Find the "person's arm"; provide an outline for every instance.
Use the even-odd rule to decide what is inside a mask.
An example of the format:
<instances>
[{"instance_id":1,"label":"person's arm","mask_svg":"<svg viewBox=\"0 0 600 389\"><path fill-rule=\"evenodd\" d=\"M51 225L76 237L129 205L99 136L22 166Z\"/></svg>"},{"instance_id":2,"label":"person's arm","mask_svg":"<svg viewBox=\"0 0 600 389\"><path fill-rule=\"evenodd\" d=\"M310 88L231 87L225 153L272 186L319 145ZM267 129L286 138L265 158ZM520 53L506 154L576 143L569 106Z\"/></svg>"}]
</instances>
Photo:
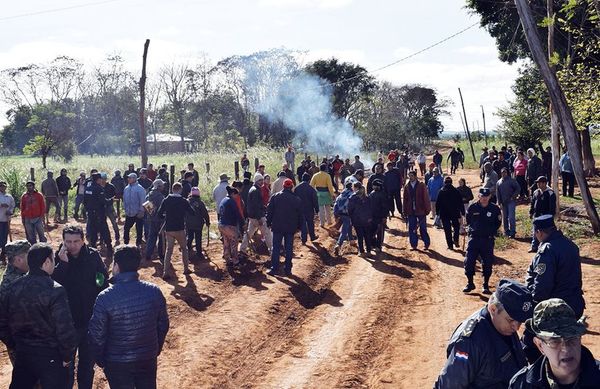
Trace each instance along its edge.
<instances>
[{"instance_id":1,"label":"person's arm","mask_svg":"<svg viewBox=\"0 0 600 389\"><path fill-rule=\"evenodd\" d=\"M11 196L10 196L7 210L7 214L11 215L14 214L14 210L16 206L14 198Z\"/></svg>"},{"instance_id":2,"label":"person's arm","mask_svg":"<svg viewBox=\"0 0 600 389\"><path fill-rule=\"evenodd\" d=\"M166 301L161 291L157 287L157 293L160 295L159 300L159 310L157 322L157 330L158 338L159 354L161 353L168 330L170 325L169 320L168 314L166 306Z\"/></svg>"},{"instance_id":3,"label":"person's arm","mask_svg":"<svg viewBox=\"0 0 600 389\"><path fill-rule=\"evenodd\" d=\"M534 214L535 210L535 192L534 192L531 197L531 200L529 214L531 218Z\"/></svg>"},{"instance_id":4,"label":"person's arm","mask_svg":"<svg viewBox=\"0 0 600 389\"><path fill-rule=\"evenodd\" d=\"M51 277L58 283L64 286L66 285L68 269L69 269L69 259L65 248L63 243L61 243L58 250L55 255L55 262L56 264L53 272Z\"/></svg>"},{"instance_id":5,"label":"person's arm","mask_svg":"<svg viewBox=\"0 0 600 389\"><path fill-rule=\"evenodd\" d=\"M93 313L88 325L88 339L94 360L99 367L104 367L104 350L107 337L108 329L109 316L104 304L104 300L103 296L99 296L97 299L93 308Z\"/></svg>"},{"instance_id":6,"label":"person's arm","mask_svg":"<svg viewBox=\"0 0 600 389\"><path fill-rule=\"evenodd\" d=\"M41 214L44 215L46 211L46 206L44 196L37 194L40 196L38 196L40 203L41 210Z\"/></svg>"},{"instance_id":7,"label":"person's arm","mask_svg":"<svg viewBox=\"0 0 600 389\"><path fill-rule=\"evenodd\" d=\"M267 206L266 216L267 226L271 228L273 216L273 211L274 197L273 199L272 197Z\"/></svg>"},{"instance_id":8,"label":"person's arm","mask_svg":"<svg viewBox=\"0 0 600 389\"><path fill-rule=\"evenodd\" d=\"M190 204L189 202L184 200L185 206L185 212L190 215L196 215L196 211L194 209Z\"/></svg>"},{"instance_id":9,"label":"person's arm","mask_svg":"<svg viewBox=\"0 0 600 389\"><path fill-rule=\"evenodd\" d=\"M532 263L533 283L531 287L532 298L537 303L553 297L551 295L555 285L556 265L552 254L547 246L539 250L534 259L534 266Z\"/></svg>"},{"instance_id":10,"label":"person's arm","mask_svg":"<svg viewBox=\"0 0 600 389\"><path fill-rule=\"evenodd\" d=\"M480 358L478 351L473 343L469 338L459 340L449 351L447 361L434 386L434 389L465 389L469 388L477 376L480 368L478 361Z\"/></svg>"},{"instance_id":11,"label":"person's arm","mask_svg":"<svg viewBox=\"0 0 600 389\"><path fill-rule=\"evenodd\" d=\"M77 336L73 323L72 317L69 306L66 293L66 292L63 286L52 291L54 295L50 304L50 319L53 324L55 331L55 336L59 344L59 350L63 360L63 362L72 362L73 356L75 352Z\"/></svg>"},{"instance_id":12,"label":"person's arm","mask_svg":"<svg viewBox=\"0 0 600 389\"><path fill-rule=\"evenodd\" d=\"M161 218L164 218L166 210L166 206L165 203L167 203L167 198L164 198L159 207L157 212L157 216ZM218 205L217 206L218 208Z\"/></svg>"},{"instance_id":13,"label":"person's arm","mask_svg":"<svg viewBox=\"0 0 600 389\"><path fill-rule=\"evenodd\" d=\"M0 341L4 343L9 349L15 349L15 343L10 331L9 324L8 294L8 292L3 292L5 293L0 294Z\"/></svg>"},{"instance_id":14,"label":"person's arm","mask_svg":"<svg viewBox=\"0 0 600 389\"><path fill-rule=\"evenodd\" d=\"M200 214L201 216L204 220L206 225L209 226L210 226L210 217L207 209L205 204L201 201L199 203L200 210Z\"/></svg>"},{"instance_id":15,"label":"person's arm","mask_svg":"<svg viewBox=\"0 0 600 389\"><path fill-rule=\"evenodd\" d=\"M550 208L550 214L554 216L556 213L556 195L553 191L549 196Z\"/></svg>"}]
</instances>

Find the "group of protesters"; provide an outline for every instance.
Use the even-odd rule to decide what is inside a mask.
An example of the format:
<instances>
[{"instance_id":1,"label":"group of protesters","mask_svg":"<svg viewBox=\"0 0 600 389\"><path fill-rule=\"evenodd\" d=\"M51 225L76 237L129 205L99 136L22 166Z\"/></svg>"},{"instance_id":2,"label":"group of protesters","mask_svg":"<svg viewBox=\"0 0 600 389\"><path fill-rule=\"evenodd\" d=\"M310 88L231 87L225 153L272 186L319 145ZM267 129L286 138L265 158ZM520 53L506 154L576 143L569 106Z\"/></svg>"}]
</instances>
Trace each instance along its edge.
<instances>
[{"instance_id":1,"label":"group of protesters","mask_svg":"<svg viewBox=\"0 0 600 389\"><path fill-rule=\"evenodd\" d=\"M19 203L27 240L6 243L15 204L4 182L0 182L0 242L9 265L0 289L0 339L6 344L14 364L11 388L31 387L39 381L43 387L62 387L57 382L73 385L75 355L79 388L91 388L94 363L103 368L111 387L156 387L156 361L169 327L164 298L156 286L138 280L137 271L142 262L160 258L164 280L175 276L171 261L176 242L180 246L184 275L191 274L190 258L203 259L202 232L211 225L210 213L200 196L199 175L190 162L177 182L171 182L165 164L156 171L152 165L137 170L132 163L123 174L118 169L109 180L108 174L93 169L88 179L83 171L73 184L64 168L56 179L49 171L39 194L31 180ZM542 170L550 156L543 154L537 171L536 151L529 148L527 160L520 149L485 150L481 157L482 185L476 198L463 177L455 187L453 177L444 174L442 154L436 150L429 166L424 152L412 153L406 147L381 155L367 167L359 155L343 159L338 155L315 161L308 155L296 166L295 151L290 146L284 154L282 167L271 176L261 164L252 174L247 154L240 158L244 179L232 181L227 173L222 173L212 193L225 262L230 271L243 270L250 257L250 249L259 255L264 247L272 259L267 275L280 276L280 255L284 253L284 276L292 277L294 239L297 232L303 245L319 241L318 228L338 235L331 254L342 255L355 245L360 256L380 260L388 221L396 215L405 221L410 249L417 250L420 238L426 251L431 245L427 221L429 215L434 226L443 229L448 250L458 249L460 233L468 235L464 266L468 282L463 292L474 291L475 262L481 260L484 279L482 293L491 294L489 282L492 273L494 240L502 223L506 237L516 237L515 211L517 199L530 200L530 215L533 220L531 252L535 252L526 287L510 281L498 286L487 307L463 325L462 337L484 318L495 326L500 318L519 323L525 321L512 306L529 301L531 328L526 341L530 349L550 340L542 330L545 315L563 315L566 322L583 312L580 263L569 264L569 278L564 281L547 278L560 270L559 258L576 255L572 243L558 231L553 223L555 196L548 184L550 172ZM69 223L62 230L63 241L56 253L46 242L44 227L49 223L48 210L55 205L55 223L67 223L68 192L76 189L73 219L86 221L85 228ZM435 387L454 388L464 378L454 364L469 359L469 352L456 347L464 339L456 337L449 348L449 362ZM457 147L448 154L451 175L464 163L464 153ZM108 287L108 272L99 252L103 250L113 259L113 285ZM562 182L569 179L570 162L566 153L561 159ZM124 246L120 246L121 205L124 214L123 239ZM509 339L516 331L513 324L502 334ZM136 245L130 245L130 229L135 226ZM27 332L40 323L44 326L32 337ZM511 349L520 369L524 366L517 352ZM552 301L530 308L551 298L563 298L562 302ZM563 330L554 328L556 337L565 338ZM573 195L569 181L564 194ZM148 328L138 332L138 321ZM574 328L575 336L581 336L581 328ZM524 178L527 192L520 185ZM107 219L114 229L111 235Z\"/></svg>"}]
</instances>

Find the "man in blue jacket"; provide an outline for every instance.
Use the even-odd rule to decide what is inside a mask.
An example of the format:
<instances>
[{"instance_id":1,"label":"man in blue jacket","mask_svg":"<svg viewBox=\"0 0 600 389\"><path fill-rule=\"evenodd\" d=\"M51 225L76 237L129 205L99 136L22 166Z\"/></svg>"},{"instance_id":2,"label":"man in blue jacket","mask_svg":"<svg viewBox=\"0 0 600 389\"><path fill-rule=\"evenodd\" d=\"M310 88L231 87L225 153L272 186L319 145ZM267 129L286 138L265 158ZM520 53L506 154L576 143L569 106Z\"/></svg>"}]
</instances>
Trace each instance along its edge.
<instances>
[{"instance_id":1,"label":"man in blue jacket","mask_svg":"<svg viewBox=\"0 0 600 389\"><path fill-rule=\"evenodd\" d=\"M169 328L169 320L164 296L156 285L143 281L139 281L138 270L141 259L140 250L132 246L120 246L115 250L114 259L112 285L98 296L89 326L89 340L93 350L96 363L103 368L109 384L111 388L134 388L155 389L156 385L157 358L161 351Z\"/></svg>"},{"instance_id":2,"label":"man in blue jacket","mask_svg":"<svg viewBox=\"0 0 600 389\"><path fill-rule=\"evenodd\" d=\"M273 238L272 263L271 268L268 272L269 275L276 275L278 271L282 240L285 240L285 272L286 276L292 276L292 271L293 241L295 232L300 228L303 216L301 200L292 192L293 182L291 179L285 179L283 186L283 190L273 195L268 205L266 217L267 226L271 228L273 233Z\"/></svg>"},{"instance_id":3,"label":"man in blue jacket","mask_svg":"<svg viewBox=\"0 0 600 389\"><path fill-rule=\"evenodd\" d=\"M388 162L386 166L388 170L384 173L383 186L388 198L388 209L390 210L392 218L394 215L394 200L399 213L402 215L402 208L401 191L403 186L403 182L402 171L394 166L394 163Z\"/></svg>"},{"instance_id":4,"label":"man in blue jacket","mask_svg":"<svg viewBox=\"0 0 600 389\"><path fill-rule=\"evenodd\" d=\"M440 173L439 169L437 167L432 170L433 176L428 180L427 184L428 192L431 203L432 216L431 217L437 221L436 216L436 203L438 194L444 184L444 180ZM437 223L438 228L441 224Z\"/></svg>"},{"instance_id":5,"label":"man in blue jacket","mask_svg":"<svg viewBox=\"0 0 600 389\"><path fill-rule=\"evenodd\" d=\"M137 183L137 174L132 172L127 176L128 184L124 189L123 200L123 206L126 216L123 236L125 245L129 244L130 238L130 230L133 225L135 225L136 231L136 246L140 247L142 243L144 220L145 210L143 206L145 201L146 193L145 189Z\"/></svg>"},{"instance_id":6,"label":"man in blue jacket","mask_svg":"<svg viewBox=\"0 0 600 389\"><path fill-rule=\"evenodd\" d=\"M517 333L522 323L531 317L533 310L533 306L529 292L525 286L513 280L502 279L499 283L495 293L491 296L486 306L473 314L457 327L450 340L447 349L447 361L435 384L433 389L451 389L472 388L503 389L507 387L513 375L527 364Z\"/></svg>"}]
</instances>

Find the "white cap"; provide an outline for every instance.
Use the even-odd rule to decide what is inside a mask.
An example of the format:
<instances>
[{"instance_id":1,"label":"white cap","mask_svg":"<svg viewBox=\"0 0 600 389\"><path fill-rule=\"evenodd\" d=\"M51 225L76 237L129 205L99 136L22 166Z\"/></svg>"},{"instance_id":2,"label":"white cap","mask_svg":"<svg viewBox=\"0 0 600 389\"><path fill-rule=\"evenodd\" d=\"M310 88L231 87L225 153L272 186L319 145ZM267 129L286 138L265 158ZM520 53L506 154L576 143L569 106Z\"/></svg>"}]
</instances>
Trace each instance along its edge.
<instances>
[{"instance_id":1,"label":"white cap","mask_svg":"<svg viewBox=\"0 0 600 389\"><path fill-rule=\"evenodd\" d=\"M263 175L257 172L256 174L255 172L254 179L254 183L258 183L257 182L264 179Z\"/></svg>"}]
</instances>

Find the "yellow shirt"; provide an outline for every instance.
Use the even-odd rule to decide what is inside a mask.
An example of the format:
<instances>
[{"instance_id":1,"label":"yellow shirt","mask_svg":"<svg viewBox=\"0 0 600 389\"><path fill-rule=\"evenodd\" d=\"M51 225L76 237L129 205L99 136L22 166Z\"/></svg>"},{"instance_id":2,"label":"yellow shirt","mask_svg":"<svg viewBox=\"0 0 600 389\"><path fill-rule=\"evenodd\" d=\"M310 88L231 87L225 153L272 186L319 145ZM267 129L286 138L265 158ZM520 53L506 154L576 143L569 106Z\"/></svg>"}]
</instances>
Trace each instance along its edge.
<instances>
[{"instance_id":1,"label":"yellow shirt","mask_svg":"<svg viewBox=\"0 0 600 389\"><path fill-rule=\"evenodd\" d=\"M313 176L310 182L310 185L315 188L327 188L332 196L334 195L334 189L332 184L331 177L328 173L323 171L320 171Z\"/></svg>"}]
</instances>

